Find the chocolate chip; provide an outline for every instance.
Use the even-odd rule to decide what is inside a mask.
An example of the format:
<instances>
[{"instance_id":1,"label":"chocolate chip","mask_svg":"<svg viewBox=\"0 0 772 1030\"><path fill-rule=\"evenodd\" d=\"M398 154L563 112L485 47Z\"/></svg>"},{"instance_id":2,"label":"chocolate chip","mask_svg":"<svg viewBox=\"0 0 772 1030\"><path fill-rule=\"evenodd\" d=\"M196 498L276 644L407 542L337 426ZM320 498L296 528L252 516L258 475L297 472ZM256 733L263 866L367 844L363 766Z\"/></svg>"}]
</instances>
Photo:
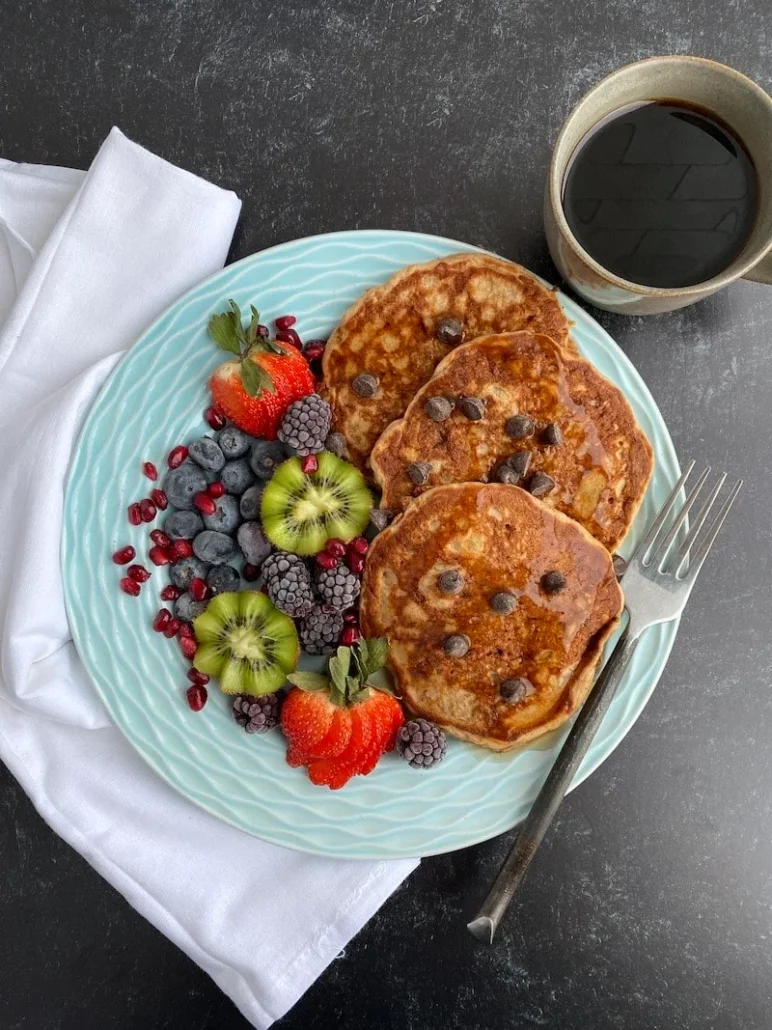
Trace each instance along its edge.
<instances>
[{"instance_id":1,"label":"chocolate chip","mask_svg":"<svg viewBox=\"0 0 772 1030\"><path fill-rule=\"evenodd\" d=\"M446 637L443 642L443 648L446 654L451 657L456 658L464 657L468 653L471 643L468 636L461 634L453 634Z\"/></svg>"},{"instance_id":2,"label":"chocolate chip","mask_svg":"<svg viewBox=\"0 0 772 1030\"><path fill-rule=\"evenodd\" d=\"M543 430L541 436L543 442L548 445L553 446L559 446L562 442L562 434L559 425L553 422L547 425Z\"/></svg>"},{"instance_id":3,"label":"chocolate chip","mask_svg":"<svg viewBox=\"0 0 772 1030\"><path fill-rule=\"evenodd\" d=\"M333 432L328 435L325 441L325 449L341 458L344 457L346 450L346 442L345 438L341 433Z\"/></svg>"},{"instance_id":4,"label":"chocolate chip","mask_svg":"<svg viewBox=\"0 0 772 1030\"><path fill-rule=\"evenodd\" d=\"M506 679L500 684L499 689L500 696L511 703L518 703L524 699L527 693L527 682L521 678Z\"/></svg>"},{"instance_id":5,"label":"chocolate chip","mask_svg":"<svg viewBox=\"0 0 772 1030\"><path fill-rule=\"evenodd\" d=\"M373 397L378 388L378 378L368 373L363 373L356 377L352 383L352 389L359 397L366 398Z\"/></svg>"},{"instance_id":6,"label":"chocolate chip","mask_svg":"<svg viewBox=\"0 0 772 1030\"><path fill-rule=\"evenodd\" d=\"M464 577L458 570L453 569L442 572L438 578L438 587L441 593L450 595L454 595L460 593L464 586Z\"/></svg>"},{"instance_id":7,"label":"chocolate chip","mask_svg":"<svg viewBox=\"0 0 772 1030\"><path fill-rule=\"evenodd\" d=\"M538 472L531 477L528 485L528 489L531 494L536 497L542 497L552 492L556 485L554 480L549 476L544 473Z\"/></svg>"},{"instance_id":8,"label":"chocolate chip","mask_svg":"<svg viewBox=\"0 0 772 1030\"><path fill-rule=\"evenodd\" d=\"M567 580L563 573L556 571L549 571L542 576L541 581L541 586L546 593L552 595L559 593L567 587Z\"/></svg>"},{"instance_id":9,"label":"chocolate chip","mask_svg":"<svg viewBox=\"0 0 772 1030\"><path fill-rule=\"evenodd\" d=\"M443 318L437 325L435 331L435 335L438 340L448 346L456 346L462 342L464 333L463 325L457 320L453 318Z\"/></svg>"},{"instance_id":10,"label":"chocolate chip","mask_svg":"<svg viewBox=\"0 0 772 1030\"><path fill-rule=\"evenodd\" d=\"M511 438L516 440L529 438L535 433L535 424L533 420L526 416L518 414L510 417L506 422L504 428L507 435Z\"/></svg>"},{"instance_id":11,"label":"chocolate chip","mask_svg":"<svg viewBox=\"0 0 772 1030\"><path fill-rule=\"evenodd\" d=\"M379 532L386 528L395 517L394 511L387 509L379 509L371 509L369 516L369 521L376 529Z\"/></svg>"},{"instance_id":12,"label":"chocolate chip","mask_svg":"<svg viewBox=\"0 0 772 1030\"><path fill-rule=\"evenodd\" d=\"M512 594L505 591L500 591L491 596L490 601L490 606L495 613L503 615L508 615L515 611L517 604L517 598Z\"/></svg>"},{"instance_id":13,"label":"chocolate chip","mask_svg":"<svg viewBox=\"0 0 772 1030\"><path fill-rule=\"evenodd\" d=\"M424 411L431 420L435 422L442 422L448 419L452 413L453 407L452 403L446 398L441 396L429 397L424 405Z\"/></svg>"},{"instance_id":14,"label":"chocolate chip","mask_svg":"<svg viewBox=\"0 0 772 1030\"><path fill-rule=\"evenodd\" d=\"M484 415L485 409L483 401L479 398L475 397L463 397L459 402L459 409L470 421L478 421L482 419Z\"/></svg>"},{"instance_id":15,"label":"chocolate chip","mask_svg":"<svg viewBox=\"0 0 772 1030\"><path fill-rule=\"evenodd\" d=\"M407 475L415 485L421 486L426 483L432 470L432 466L428 463L424 462L413 462L408 465L407 470Z\"/></svg>"},{"instance_id":16,"label":"chocolate chip","mask_svg":"<svg viewBox=\"0 0 772 1030\"><path fill-rule=\"evenodd\" d=\"M612 558L614 573L618 581L624 576L627 566L627 560L618 554L614 554Z\"/></svg>"},{"instance_id":17,"label":"chocolate chip","mask_svg":"<svg viewBox=\"0 0 772 1030\"><path fill-rule=\"evenodd\" d=\"M532 456L530 451L520 451L511 455L507 461L507 465L520 477L525 477L530 467Z\"/></svg>"},{"instance_id":18,"label":"chocolate chip","mask_svg":"<svg viewBox=\"0 0 772 1030\"><path fill-rule=\"evenodd\" d=\"M520 477L510 465L506 462L498 466L494 473L494 479L496 482L508 485L518 485L520 481Z\"/></svg>"}]
</instances>

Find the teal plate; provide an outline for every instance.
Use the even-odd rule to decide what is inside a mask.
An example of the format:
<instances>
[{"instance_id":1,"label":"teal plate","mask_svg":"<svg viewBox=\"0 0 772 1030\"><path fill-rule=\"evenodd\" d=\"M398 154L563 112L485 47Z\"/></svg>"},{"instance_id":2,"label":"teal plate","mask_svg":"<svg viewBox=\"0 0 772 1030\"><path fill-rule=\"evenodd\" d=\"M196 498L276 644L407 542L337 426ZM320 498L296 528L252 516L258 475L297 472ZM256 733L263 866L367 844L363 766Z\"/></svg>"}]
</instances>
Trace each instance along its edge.
<instances>
[{"instance_id":1,"label":"teal plate","mask_svg":"<svg viewBox=\"0 0 772 1030\"><path fill-rule=\"evenodd\" d=\"M221 358L206 334L207 319L233 296L243 309L255 302L265 323L285 312L295 313L302 338L326 338L352 301L404 265L475 248L451 240L398 231L352 231L314 237L283 244L240 261L189 292L152 325L113 372L90 411L75 452L66 494L62 555L67 608L75 644L96 687L116 724L157 773L198 806L253 835L295 849L344 858L393 858L436 854L468 846L506 831L524 818L566 733L503 757L452 739L444 763L429 774L412 769L394 755L386 756L370 776L356 778L338 793L312 786L303 770L287 767L281 733L248 737L232 719L228 699L213 688L205 710L196 715L187 708L184 696L186 664L176 644L150 630L163 573L156 573L136 600L118 590L119 569L109 559L115 548L132 542L140 557L146 553L148 526L130 527L126 515L127 504L149 492L140 464L149 459L161 467L170 448L204 433L201 414L208 403L207 379ZM654 448L658 465L627 546L628 552L679 475L672 441L658 409L635 369L606 332L577 305L560 295L581 351L625 393ZM613 751L634 723L658 681L677 631L673 623L649 629L574 782L578 785Z\"/></svg>"}]
</instances>

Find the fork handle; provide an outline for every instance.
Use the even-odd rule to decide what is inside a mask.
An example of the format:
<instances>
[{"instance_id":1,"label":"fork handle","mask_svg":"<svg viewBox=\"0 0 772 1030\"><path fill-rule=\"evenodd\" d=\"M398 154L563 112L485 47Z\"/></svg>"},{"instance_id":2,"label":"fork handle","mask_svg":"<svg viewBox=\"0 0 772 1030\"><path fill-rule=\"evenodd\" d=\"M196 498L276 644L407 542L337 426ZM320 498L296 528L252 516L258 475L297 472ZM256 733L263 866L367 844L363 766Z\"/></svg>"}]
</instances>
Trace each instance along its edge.
<instances>
[{"instance_id":1,"label":"fork handle","mask_svg":"<svg viewBox=\"0 0 772 1030\"><path fill-rule=\"evenodd\" d=\"M616 690L628 667L637 647L639 636L637 632L631 633L628 624L580 712L544 783L520 829L516 840L477 916L467 926L473 935L485 943L491 943L496 930L537 849L553 819L608 709Z\"/></svg>"}]
</instances>

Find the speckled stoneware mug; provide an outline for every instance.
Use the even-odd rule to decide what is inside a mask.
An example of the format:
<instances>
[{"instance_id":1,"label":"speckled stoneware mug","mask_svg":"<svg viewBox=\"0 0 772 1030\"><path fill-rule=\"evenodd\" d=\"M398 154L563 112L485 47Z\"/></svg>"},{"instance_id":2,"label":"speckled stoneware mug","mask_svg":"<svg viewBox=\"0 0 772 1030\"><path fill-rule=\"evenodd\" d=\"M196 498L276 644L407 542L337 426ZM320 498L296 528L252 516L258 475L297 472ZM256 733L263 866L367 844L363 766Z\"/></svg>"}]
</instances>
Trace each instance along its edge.
<instances>
[{"instance_id":1,"label":"speckled stoneware mug","mask_svg":"<svg viewBox=\"0 0 772 1030\"><path fill-rule=\"evenodd\" d=\"M546 187L544 210L546 234L550 253L563 276L576 292L598 307L615 312L633 314L654 314L674 310L698 301L741 277L772 285L772 97L740 72L710 60L687 56L654 57L621 68L598 83L574 108L563 126L554 148ZM566 172L575 150L594 126L611 114L632 104L659 100L680 101L713 112L742 142L751 156L758 178L758 204L756 218L748 240L740 253L718 276L689 287L667 288L640 285L617 276L600 265L579 243L569 228L561 200Z\"/></svg>"}]
</instances>

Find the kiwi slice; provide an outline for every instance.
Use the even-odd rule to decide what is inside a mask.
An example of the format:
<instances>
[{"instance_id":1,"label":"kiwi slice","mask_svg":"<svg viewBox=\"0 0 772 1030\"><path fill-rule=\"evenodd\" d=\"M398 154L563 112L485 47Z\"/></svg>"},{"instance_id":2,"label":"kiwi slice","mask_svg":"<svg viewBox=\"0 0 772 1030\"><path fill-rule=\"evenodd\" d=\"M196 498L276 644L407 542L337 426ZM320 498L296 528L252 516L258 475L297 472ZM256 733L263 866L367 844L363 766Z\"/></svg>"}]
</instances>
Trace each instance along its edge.
<instances>
[{"instance_id":1,"label":"kiwi slice","mask_svg":"<svg viewBox=\"0 0 772 1030\"><path fill-rule=\"evenodd\" d=\"M284 462L276 471L263 492L261 507L263 529L267 537L280 549L302 555L314 554L322 550L328 538L337 538L348 541L361 534L367 525L373 500L362 476L354 466L327 451L318 454L318 471L307 474L303 472L300 460L294 457Z\"/></svg>"},{"instance_id":2,"label":"kiwi slice","mask_svg":"<svg viewBox=\"0 0 772 1030\"><path fill-rule=\"evenodd\" d=\"M243 591L220 593L208 603L206 610L192 622L199 646L193 664L200 671L218 679L222 691L229 694L244 693L262 695L278 690L286 681L287 674L295 669L299 652L298 636L292 619L278 610L262 592Z\"/></svg>"}]
</instances>

